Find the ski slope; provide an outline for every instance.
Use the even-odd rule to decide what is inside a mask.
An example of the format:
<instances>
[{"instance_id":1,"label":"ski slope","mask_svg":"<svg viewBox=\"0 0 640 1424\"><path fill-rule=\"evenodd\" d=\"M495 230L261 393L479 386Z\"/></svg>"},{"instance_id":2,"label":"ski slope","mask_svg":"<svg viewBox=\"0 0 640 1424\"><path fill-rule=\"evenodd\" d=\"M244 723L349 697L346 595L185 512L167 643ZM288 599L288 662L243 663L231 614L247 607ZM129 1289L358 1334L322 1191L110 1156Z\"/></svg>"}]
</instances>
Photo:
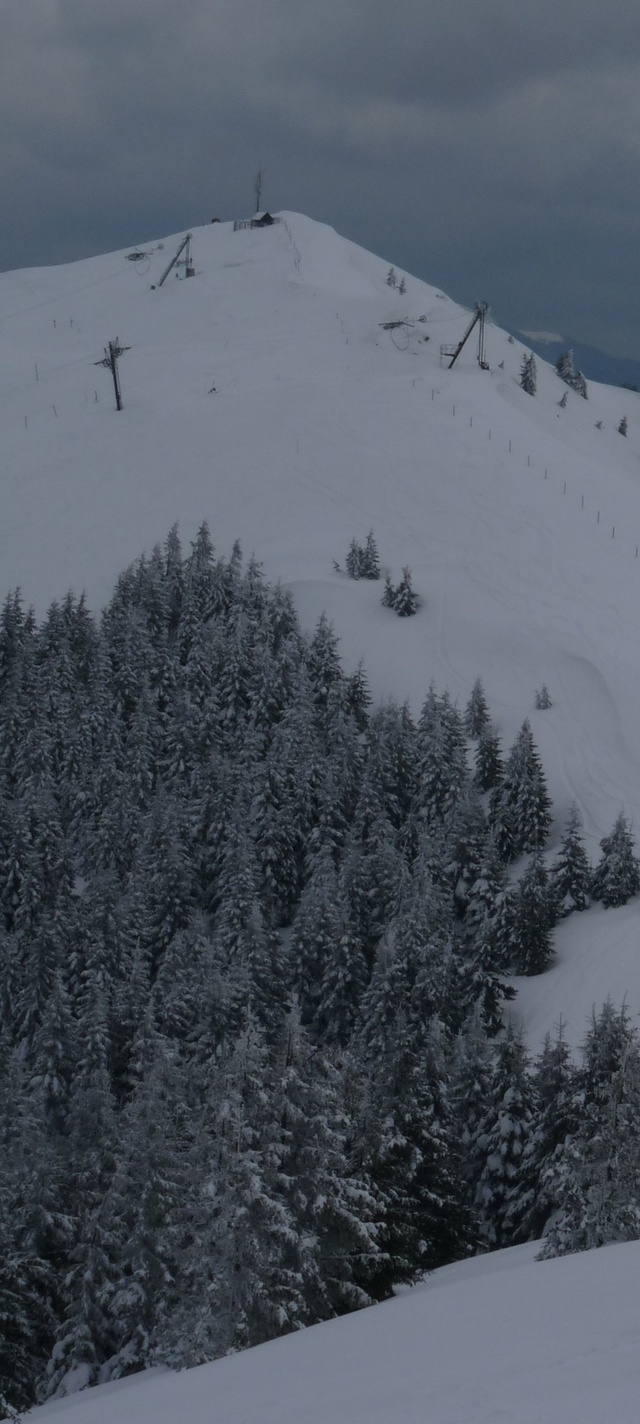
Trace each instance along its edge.
<instances>
[{"instance_id":1,"label":"ski slope","mask_svg":"<svg viewBox=\"0 0 640 1424\"><path fill-rule=\"evenodd\" d=\"M53 1402L28 1414L34 1424L204 1424L499 1424L637 1424L640 1410L640 1379L638 1283L640 1243L634 1243L541 1263L534 1262L535 1243L442 1268L417 1287L384 1304L183 1373L153 1371Z\"/></svg>"},{"instance_id":2,"label":"ski slope","mask_svg":"<svg viewBox=\"0 0 640 1424\"><path fill-rule=\"evenodd\" d=\"M440 344L459 341L470 315L432 287L406 274L406 294L386 285L388 264L301 215L287 214L272 229L235 231L229 223L194 230L195 277L153 288L183 234L148 244L142 269L120 252L70 265L0 275L0 593L18 585L40 614L71 587L99 609L120 569L165 536L176 520L186 543L206 517L218 547L227 553L236 538L293 589L303 622L311 626L324 609L338 631L347 668L363 658L375 698L407 698L417 713L431 679L463 703L479 673L507 747L529 715L555 800L552 853L572 799L579 805L592 858L621 807L640 825L640 557L640 397L629 391L590 384L588 402L568 391L550 367L538 362L538 393L533 399L518 387L523 346L493 326L487 333L489 372L478 369L474 334L451 372L440 364ZM640 904L617 911L592 910L558 928L558 961L549 975L524 983L516 1004L534 1048L562 1013L572 1042L580 1041L589 1012L607 993L640 1011ZM425 604L417 618L402 621L380 606L380 585L351 581L332 567L371 527L394 580L408 563ZM110 373L95 363L115 336L128 349L119 361L125 409L115 413ZM534 691L546 681L555 705L545 713L534 711ZM382 324L402 319L411 324L389 333ZM616 429L623 415L629 419L626 440Z\"/></svg>"}]
</instances>

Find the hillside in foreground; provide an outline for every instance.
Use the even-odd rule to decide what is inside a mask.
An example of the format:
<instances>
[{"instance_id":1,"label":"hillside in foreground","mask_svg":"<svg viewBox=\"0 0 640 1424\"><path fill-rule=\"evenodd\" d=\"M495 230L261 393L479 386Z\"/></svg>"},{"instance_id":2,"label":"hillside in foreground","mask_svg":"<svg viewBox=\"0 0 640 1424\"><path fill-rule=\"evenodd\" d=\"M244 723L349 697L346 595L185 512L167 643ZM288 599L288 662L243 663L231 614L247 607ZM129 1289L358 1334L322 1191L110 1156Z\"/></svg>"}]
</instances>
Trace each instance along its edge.
<instances>
[{"instance_id":1,"label":"hillside in foreground","mask_svg":"<svg viewBox=\"0 0 640 1424\"><path fill-rule=\"evenodd\" d=\"M543 1263L534 1263L535 1246L519 1247L438 1270L423 1283L388 1303L193 1370L175 1374L152 1372L49 1404L28 1415L38 1424L111 1424L126 1417L130 1424L173 1424L180 1418L195 1424L300 1424L390 1424L491 1424L500 1419L523 1424L637 1424L639 1396L637 1279L640 1245L634 1243Z\"/></svg>"}]
</instances>

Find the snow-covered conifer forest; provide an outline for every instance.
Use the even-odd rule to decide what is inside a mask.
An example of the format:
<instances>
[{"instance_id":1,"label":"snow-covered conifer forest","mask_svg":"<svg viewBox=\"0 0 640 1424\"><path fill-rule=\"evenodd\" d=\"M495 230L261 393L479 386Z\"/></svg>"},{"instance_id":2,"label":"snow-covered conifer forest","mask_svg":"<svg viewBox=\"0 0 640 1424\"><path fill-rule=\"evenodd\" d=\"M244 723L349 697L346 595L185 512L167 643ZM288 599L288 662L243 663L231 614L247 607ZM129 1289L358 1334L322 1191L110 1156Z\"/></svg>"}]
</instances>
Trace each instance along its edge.
<instances>
[{"instance_id":1,"label":"snow-covered conifer forest","mask_svg":"<svg viewBox=\"0 0 640 1424\"><path fill-rule=\"evenodd\" d=\"M0 390L4 599L0 620L0 1401L10 1413L44 1401L43 1421L214 1421L298 1420L488 1422L501 1407L516 1421L634 1419L621 1327L640 1235L639 869L633 820L640 810L635 653L640 595L640 424L618 391L585 383L569 357L558 373L490 327L488 372L468 349L449 373L438 346L460 338L469 316L440 294L305 219L290 214L268 231L196 231L196 277L150 288L175 239L149 251L150 273L118 254L63 270L0 276ZM609 1350L621 1395L601 1416L583 1350ZM125 409L111 409L108 373L89 368L118 328ZM549 1390L515 1389L540 1358ZM151 1374L212 1361L208 1374ZM514 1379L495 1371L506 1343ZM313 1406L297 1385L317 1374Z\"/></svg>"},{"instance_id":2,"label":"snow-covered conifer forest","mask_svg":"<svg viewBox=\"0 0 640 1424\"><path fill-rule=\"evenodd\" d=\"M561 1035L533 1065L514 1027L501 1034L503 1000L514 995L502 975L542 973L552 957L551 929L589 890L611 905L636 895L640 873L627 826L620 817L590 876L575 815L549 874L541 857L551 820L544 775L526 720L488 799L473 774L465 726L481 734L487 701L477 680L464 718L447 693L430 689L417 721L398 703L373 707L363 672L345 676L327 619L305 638L289 592L266 583L255 560L216 558L205 523L184 559L177 533L122 575L99 621L71 594L37 625L16 594L7 597L0 622L2 1156L0 1168L2 1247L0 1388L18 1406L154 1364L193 1365L388 1297L393 1287L483 1247L503 1247L535 1237L552 1214L545 1256L640 1235L640 1047L627 1013L607 1005L591 1025L580 1070L573 1067ZM508 880L506 865L524 852L534 853L522 875Z\"/></svg>"}]
</instances>

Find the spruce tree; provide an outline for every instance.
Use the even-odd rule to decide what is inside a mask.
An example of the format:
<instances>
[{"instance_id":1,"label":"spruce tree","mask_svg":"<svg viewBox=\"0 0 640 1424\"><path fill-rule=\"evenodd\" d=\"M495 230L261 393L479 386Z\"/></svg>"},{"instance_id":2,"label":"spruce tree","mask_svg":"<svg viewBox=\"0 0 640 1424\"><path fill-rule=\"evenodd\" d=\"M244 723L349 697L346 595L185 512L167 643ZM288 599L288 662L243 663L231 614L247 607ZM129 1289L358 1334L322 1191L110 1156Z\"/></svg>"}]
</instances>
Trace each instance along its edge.
<instances>
[{"instance_id":1,"label":"spruce tree","mask_svg":"<svg viewBox=\"0 0 640 1424\"><path fill-rule=\"evenodd\" d=\"M384 607L395 608L396 591L391 582L389 574L385 575L385 583L381 602Z\"/></svg>"},{"instance_id":2,"label":"spruce tree","mask_svg":"<svg viewBox=\"0 0 640 1424\"><path fill-rule=\"evenodd\" d=\"M591 891L593 898L600 901L607 907L620 906L640 892L640 862L635 854L635 847L631 829L622 810L616 819L611 833L600 841L603 856L593 872Z\"/></svg>"},{"instance_id":3,"label":"spruce tree","mask_svg":"<svg viewBox=\"0 0 640 1424\"><path fill-rule=\"evenodd\" d=\"M482 734L490 725L490 717L482 680L478 677L473 686L471 694L464 713L464 727L468 736L476 739L480 738Z\"/></svg>"},{"instance_id":4,"label":"spruce tree","mask_svg":"<svg viewBox=\"0 0 640 1424\"><path fill-rule=\"evenodd\" d=\"M491 806L496 840L505 860L512 860L524 852L539 849L544 845L551 821L551 804L540 759L534 743L528 718L526 718L506 762L503 781L493 794Z\"/></svg>"},{"instance_id":5,"label":"spruce tree","mask_svg":"<svg viewBox=\"0 0 640 1424\"><path fill-rule=\"evenodd\" d=\"M394 610L399 617L406 617L414 615L420 606L421 601L418 595L413 589L410 569L406 565L402 571L402 578L394 593L393 606Z\"/></svg>"},{"instance_id":6,"label":"spruce tree","mask_svg":"<svg viewBox=\"0 0 640 1424\"><path fill-rule=\"evenodd\" d=\"M378 1241L384 1254L372 1283L372 1293L380 1300L391 1294L394 1283L415 1280L420 1273L468 1253L472 1236L471 1221L460 1166L460 1154L450 1100L442 1024L411 1019L401 1008L393 1024L393 1033L387 1041L386 1051L371 1067L363 1129L367 1150L365 1162L374 1184L386 1203L385 1222Z\"/></svg>"},{"instance_id":7,"label":"spruce tree","mask_svg":"<svg viewBox=\"0 0 640 1424\"><path fill-rule=\"evenodd\" d=\"M563 1151L566 1138L577 1130L580 1112L576 1090L576 1076L569 1047L564 1036L564 1026L561 1020L554 1040L547 1034L542 1051L535 1065L534 1083L536 1106L535 1126L526 1148L527 1172L531 1180L530 1203L527 1212L528 1233L535 1239L541 1235L547 1221L557 1209L559 1204L553 1185L556 1161Z\"/></svg>"},{"instance_id":8,"label":"spruce tree","mask_svg":"<svg viewBox=\"0 0 640 1424\"><path fill-rule=\"evenodd\" d=\"M350 578L357 580L362 576L362 563L363 551L354 538L351 542L345 561L346 572Z\"/></svg>"},{"instance_id":9,"label":"spruce tree","mask_svg":"<svg viewBox=\"0 0 640 1424\"><path fill-rule=\"evenodd\" d=\"M536 852L511 895L511 967L516 974L533 975L544 972L549 966L552 955L551 931L556 920L554 895L549 883L549 877L540 852Z\"/></svg>"},{"instance_id":10,"label":"spruce tree","mask_svg":"<svg viewBox=\"0 0 640 1424\"><path fill-rule=\"evenodd\" d=\"M384 1206L364 1174L354 1170L349 1144L355 1129L344 1102L341 1076L326 1056L310 1043L294 1009L290 1014L274 1062L273 1120L279 1124L279 1166L285 1199L299 1238L299 1269L303 1284L305 1318L314 1322L372 1302L369 1283L373 1281L382 1256L378 1238L384 1215Z\"/></svg>"},{"instance_id":11,"label":"spruce tree","mask_svg":"<svg viewBox=\"0 0 640 1424\"><path fill-rule=\"evenodd\" d=\"M372 580L378 580L380 577L380 564L377 544L372 530L370 530L367 536L364 548L361 553L360 564L360 577L366 578Z\"/></svg>"},{"instance_id":12,"label":"spruce tree","mask_svg":"<svg viewBox=\"0 0 640 1424\"><path fill-rule=\"evenodd\" d=\"M507 1028L504 1040L498 1045L490 1097L476 1130L474 1148L483 1162L476 1186L475 1202L481 1238L487 1249L498 1249L526 1239L525 1222L529 1201L526 1151L534 1126L534 1100L526 1051L521 1037L510 1024Z\"/></svg>"},{"instance_id":13,"label":"spruce tree","mask_svg":"<svg viewBox=\"0 0 640 1424\"><path fill-rule=\"evenodd\" d=\"M585 399L588 398L587 384L583 373L575 369L572 350L568 350L560 354L556 362L556 371L564 382Z\"/></svg>"},{"instance_id":14,"label":"spruce tree","mask_svg":"<svg viewBox=\"0 0 640 1424\"><path fill-rule=\"evenodd\" d=\"M609 1001L593 1019L583 1049L584 1063L577 1080L577 1111L574 1129L568 1133L549 1170L549 1186L559 1205L540 1253L543 1258L597 1247L612 1242L638 1239L640 1232L640 1044L625 1007L616 1012Z\"/></svg>"},{"instance_id":15,"label":"spruce tree","mask_svg":"<svg viewBox=\"0 0 640 1424\"><path fill-rule=\"evenodd\" d=\"M589 907L591 882L593 873L588 860L580 832L581 824L578 808L574 802L570 809L559 852L551 868L551 884L558 908L558 914L567 915L574 910L583 910Z\"/></svg>"},{"instance_id":16,"label":"spruce tree","mask_svg":"<svg viewBox=\"0 0 640 1424\"><path fill-rule=\"evenodd\" d=\"M416 810L426 824L439 822L453 811L468 783L467 751L462 717L446 692L440 697L432 686L423 705L417 729L418 787L416 798Z\"/></svg>"},{"instance_id":17,"label":"spruce tree","mask_svg":"<svg viewBox=\"0 0 640 1424\"><path fill-rule=\"evenodd\" d=\"M133 1050L137 1083L119 1123L117 1162L108 1203L109 1216L119 1239L117 1266L109 1303L117 1349L100 1377L113 1379L151 1365L165 1323L178 1303L181 1286L180 1262L188 1237L190 1183L188 1179L185 1086L168 1045L156 1031L151 1010L145 1013Z\"/></svg>"},{"instance_id":18,"label":"spruce tree","mask_svg":"<svg viewBox=\"0 0 640 1424\"><path fill-rule=\"evenodd\" d=\"M475 780L481 792L494 790L500 783L503 773L503 766L499 736L495 727L490 722L480 731L475 756Z\"/></svg>"},{"instance_id":19,"label":"spruce tree","mask_svg":"<svg viewBox=\"0 0 640 1424\"><path fill-rule=\"evenodd\" d=\"M570 384L575 372L573 360L573 352L570 350L561 352L555 363L556 371L560 378L568 384Z\"/></svg>"},{"instance_id":20,"label":"spruce tree","mask_svg":"<svg viewBox=\"0 0 640 1424\"><path fill-rule=\"evenodd\" d=\"M537 387L537 369L534 354L529 352L529 355L523 355L520 377L520 386L524 391L532 396L535 396Z\"/></svg>"},{"instance_id":21,"label":"spruce tree","mask_svg":"<svg viewBox=\"0 0 640 1424\"><path fill-rule=\"evenodd\" d=\"M494 1071L494 1050L490 1041L480 1005L476 1005L464 1021L453 1042L451 1062L451 1102L462 1152L461 1161L461 1173L467 1189L470 1206L474 1203L477 1185L484 1165L484 1155L478 1144L480 1129L491 1095Z\"/></svg>"}]
</instances>

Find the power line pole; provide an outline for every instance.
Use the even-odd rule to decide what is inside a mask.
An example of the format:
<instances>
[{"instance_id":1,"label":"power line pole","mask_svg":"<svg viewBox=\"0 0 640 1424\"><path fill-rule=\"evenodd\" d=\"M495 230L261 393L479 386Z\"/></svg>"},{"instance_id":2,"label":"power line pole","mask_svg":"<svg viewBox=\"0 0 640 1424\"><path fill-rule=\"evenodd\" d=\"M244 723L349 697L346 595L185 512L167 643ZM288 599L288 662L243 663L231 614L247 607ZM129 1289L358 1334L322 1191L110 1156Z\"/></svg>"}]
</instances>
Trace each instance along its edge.
<instances>
[{"instance_id":1,"label":"power line pole","mask_svg":"<svg viewBox=\"0 0 640 1424\"><path fill-rule=\"evenodd\" d=\"M104 348L105 352L104 358L94 363L97 366L102 366L111 370L114 386L117 412L123 410L118 364L118 359L124 352L129 350L129 347L120 346L118 338L114 341L109 341L108 346Z\"/></svg>"}]
</instances>

